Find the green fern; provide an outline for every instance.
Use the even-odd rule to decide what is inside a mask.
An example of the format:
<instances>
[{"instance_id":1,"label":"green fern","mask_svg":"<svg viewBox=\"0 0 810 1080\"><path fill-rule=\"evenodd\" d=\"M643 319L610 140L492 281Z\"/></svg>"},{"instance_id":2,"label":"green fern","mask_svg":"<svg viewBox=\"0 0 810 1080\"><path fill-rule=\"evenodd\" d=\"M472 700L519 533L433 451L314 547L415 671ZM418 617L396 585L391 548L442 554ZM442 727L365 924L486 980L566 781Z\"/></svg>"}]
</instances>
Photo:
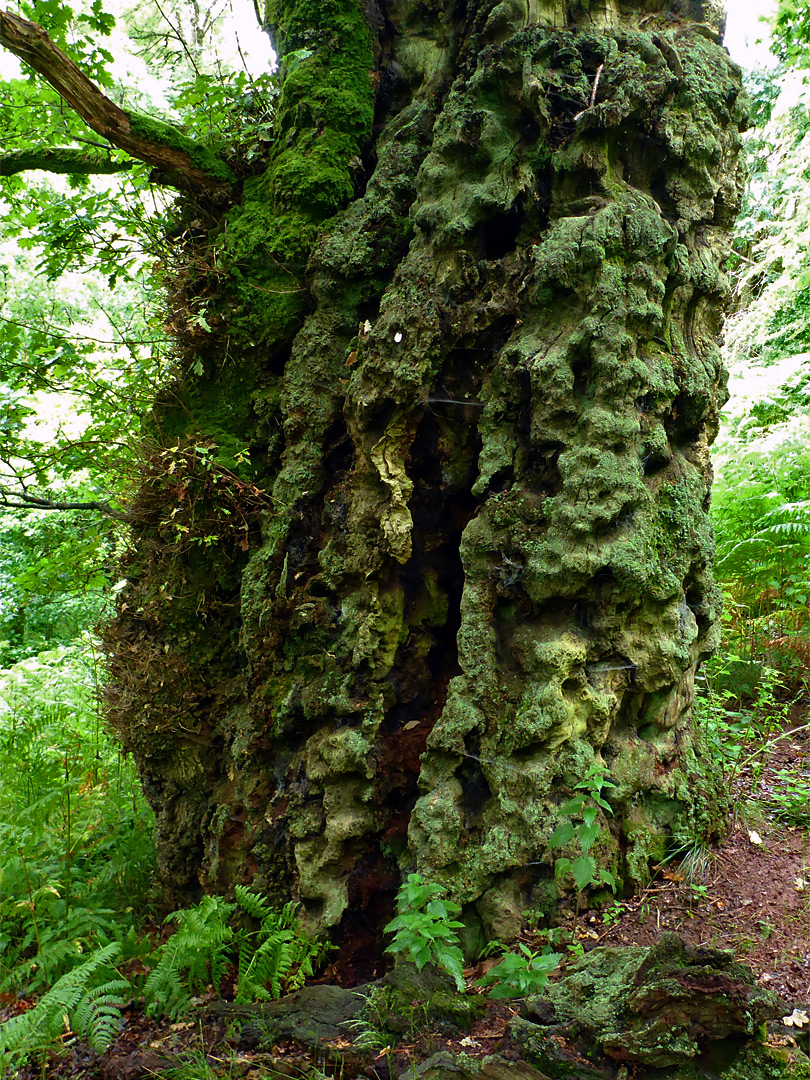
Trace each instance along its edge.
<instances>
[{"instance_id":1,"label":"green fern","mask_svg":"<svg viewBox=\"0 0 810 1080\"><path fill-rule=\"evenodd\" d=\"M234 890L237 903L240 909L253 918L261 922L279 914L270 905L267 898L242 885L237 884ZM291 907L293 914L297 909L297 905L289 903L281 910L286 917Z\"/></svg>"},{"instance_id":2,"label":"green fern","mask_svg":"<svg viewBox=\"0 0 810 1080\"><path fill-rule=\"evenodd\" d=\"M264 1001L280 997L282 989L289 979L297 958L293 930L280 930L270 931L270 936L254 948L253 942L245 938L239 953L237 1002Z\"/></svg>"},{"instance_id":3,"label":"green fern","mask_svg":"<svg viewBox=\"0 0 810 1080\"><path fill-rule=\"evenodd\" d=\"M49 1047L63 1032L66 1026L77 1036L87 1040L95 1050L102 1052L110 1045L118 1032L121 1011L129 995L130 984L116 974L113 962L120 955L120 945L112 943L96 951L82 963L61 977L32 1009L0 1025L0 1067L22 1064L31 1054Z\"/></svg>"},{"instance_id":4,"label":"green fern","mask_svg":"<svg viewBox=\"0 0 810 1080\"><path fill-rule=\"evenodd\" d=\"M59 977L81 964L95 950L118 938L132 923L140 897L150 881L149 870L154 858L150 817L132 766L121 759L120 748L100 726L93 691L96 653L89 638L84 643L43 653L0 671L0 897L0 990L30 995L47 991Z\"/></svg>"},{"instance_id":5,"label":"green fern","mask_svg":"<svg viewBox=\"0 0 810 1080\"><path fill-rule=\"evenodd\" d=\"M115 978L89 989L76 1006L71 1016L71 1025L74 1032L87 1040L92 1048L102 1053L114 1040L120 1027L121 1011L130 995L130 984L126 979Z\"/></svg>"},{"instance_id":6,"label":"green fern","mask_svg":"<svg viewBox=\"0 0 810 1080\"><path fill-rule=\"evenodd\" d=\"M804 548L796 550L797 546L805 544L810 540L810 499L783 504L771 509L760 515L755 533L740 540L736 539L721 546L718 566L728 573L750 571L751 565L767 571L787 555L803 556Z\"/></svg>"},{"instance_id":7,"label":"green fern","mask_svg":"<svg viewBox=\"0 0 810 1080\"><path fill-rule=\"evenodd\" d=\"M174 912L167 917L166 922L175 922L178 928L163 948L157 965L145 983L144 994L147 1004L147 1013L151 1016L159 1016L166 1012L173 1019L177 1018L189 1004L191 991L211 984L217 990L229 965L234 931L227 923L235 909L235 905L215 896L206 896L194 907Z\"/></svg>"},{"instance_id":8,"label":"green fern","mask_svg":"<svg viewBox=\"0 0 810 1080\"><path fill-rule=\"evenodd\" d=\"M279 998L282 992L297 989L310 977L331 946L314 942L301 932L298 922L298 904L289 901L280 911L273 909L263 897L243 886L237 885L235 889L236 900L241 910L259 922L259 928L254 931L240 931L238 946L237 1002L259 1001Z\"/></svg>"},{"instance_id":9,"label":"green fern","mask_svg":"<svg viewBox=\"0 0 810 1080\"><path fill-rule=\"evenodd\" d=\"M236 1001L240 1003L276 999L283 993L298 988L310 977L331 946L311 941L299 928L297 917L298 904L289 902L280 910L273 909L265 898L242 886L235 886L236 903L228 903L221 897L207 896L195 907L172 913L165 921L177 924L177 930L161 949L158 961L144 984L144 996L149 1016L168 1014L174 1020L189 1006L193 990L212 985L217 992L224 976L232 965L236 965L237 987ZM241 927L234 929L230 924L237 909L258 924L256 928Z\"/></svg>"}]
</instances>

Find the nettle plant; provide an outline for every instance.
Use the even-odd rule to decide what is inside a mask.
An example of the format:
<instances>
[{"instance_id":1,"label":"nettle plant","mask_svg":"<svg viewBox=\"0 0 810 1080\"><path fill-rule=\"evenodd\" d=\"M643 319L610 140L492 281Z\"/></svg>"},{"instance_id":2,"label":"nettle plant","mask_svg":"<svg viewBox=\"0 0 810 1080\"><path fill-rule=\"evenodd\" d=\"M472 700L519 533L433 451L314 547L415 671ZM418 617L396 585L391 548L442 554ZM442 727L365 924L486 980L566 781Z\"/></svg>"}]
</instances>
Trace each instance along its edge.
<instances>
[{"instance_id":1,"label":"nettle plant","mask_svg":"<svg viewBox=\"0 0 810 1080\"><path fill-rule=\"evenodd\" d=\"M605 762L593 762L582 780L574 786L577 794L560 807L560 815L567 819L561 822L554 831L549 841L549 846L554 849L575 845L579 847L581 853L572 859L564 855L556 861L555 871L558 877L573 876L577 891L577 914L580 907L581 895L586 888L595 885L605 885L614 893L618 885L613 874L597 864L596 860L590 853L600 836L602 829L599 819L600 810L612 816L612 810L603 793L607 789L617 787L608 778L609 770Z\"/></svg>"},{"instance_id":2,"label":"nettle plant","mask_svg":"<svg viewBox=\"0 0 810 1080\"><path fill-rule=\"evenodd\" d=\"M386 952L403 955L421 971L426 964L433 963L453 977L458 991L466 989L463 972L464 960L457 931L465 925L456 918L461 912L461 906L447 898L443 887L434 883L426 882L419 873L410 873L397 893L397 916L386 925L385 932L395 934L393 942L387 947Z\"/></svg>"},{"instance_id":3,"label":"nettle plant","mask_svg":"<svg viewBox=\"0 0 810 1080\"><path fill-rule=\"evenodd\" d=\"M446 897L445 889L438 884L426 882L419 873L411 873L396 894L398 914L385 928L385 932L395 932L394 940L385 951L394 954L401 954L420 970L430 962L451 976L460 992L465 992L464 959L458 932L465 925L456 918L461 913L461 906ZM537 993L546 985L550 972L558 966L559 956L546 947L537 953L521 943L516 951L505 951L499 963L473 985L490 988L489 996L493 998L512 998ZM487 952L505 949L499 942L491 942Z\"/></svg>"},{"instance_id":4,"label":"nettle plant","mask_svg":"<svg viewBox=\"0 0 810 1080\"><path fill-rule=\"evenodd\" d=\"M548 983L550 973L558 967L560 962L560 955L554 952L546 945L539 951L530 949L525 943L519 943L516 951L506 951L497 965L475 983L476 987L491 987L489 996L494 999L517 998L539 993Z\"/></svg>"}]
</instances>

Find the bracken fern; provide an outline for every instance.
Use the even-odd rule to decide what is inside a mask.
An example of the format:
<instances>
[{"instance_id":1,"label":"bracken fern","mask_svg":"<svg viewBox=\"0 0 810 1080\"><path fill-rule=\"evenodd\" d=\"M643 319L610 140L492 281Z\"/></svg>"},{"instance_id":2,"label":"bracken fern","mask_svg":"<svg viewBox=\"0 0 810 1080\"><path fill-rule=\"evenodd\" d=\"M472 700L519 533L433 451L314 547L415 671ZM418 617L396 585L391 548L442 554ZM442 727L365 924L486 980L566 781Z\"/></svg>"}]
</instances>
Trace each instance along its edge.
<instances>
[{"instance_id":1,"label":"bracken fern","mask_svg":"<svg viewBox=\"0 0 810 1080\"><path fill-rule=\"evenodd\" d=\"M280 911L271 908L266 899L238 884L235 888L236 900L241 910L260 923L256 931L241 930L239 934L238 947L238 976L236 1001L241 1002L277 999L284 990L293 990L303 985L306 977L313 975L315 967L328 948L310 940L300 931L297 918L298 904L289 901Z\"/></svg>"},{"instance_id":2,"label":"bracken fern","mask_svg":"<svg viewBox=\"0 0 810 1080\"><path fill-rule=\"evenodd\" d=\"M229 964L230 947L234 937L234 930L227 924L236 906L216 896L205 896L197 906L171 913L165 921L177 923L177 930L162 948L158 963L147 979L144 989L148 1015L159 1016L165 1013L174 1019L182 1013L190 1002L190 992L210 984L217 990Z\"/></svg>"},{"instance_id":3,"label":"bracken fern","mask_svg":"<svg viewBox=\"0 0 810 1080\"><path fill-rule=\"evenodd\" d=\"M32 1009L0 1025L0 1069L21 1064L27 1057L51 1045L67 1026L77 1036L86 1040L100 1053L109 1046L118 1032L121 1011L129 995L130 983L119 976L114 967L114 962L120 953L120 945L112 943L98 950L60 978Z\"/></svg>"}]
</instances>

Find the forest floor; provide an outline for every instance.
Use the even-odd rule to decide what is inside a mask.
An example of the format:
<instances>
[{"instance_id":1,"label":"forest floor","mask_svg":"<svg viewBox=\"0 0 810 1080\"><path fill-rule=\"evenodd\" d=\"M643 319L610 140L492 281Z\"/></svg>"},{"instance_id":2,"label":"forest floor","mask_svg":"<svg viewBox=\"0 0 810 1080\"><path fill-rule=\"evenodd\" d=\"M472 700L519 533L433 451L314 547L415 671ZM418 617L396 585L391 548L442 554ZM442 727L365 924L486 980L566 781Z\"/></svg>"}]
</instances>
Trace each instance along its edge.
<instances>
[{"instance_id":1,"label":"forest floor","mask_svg":"<svg viewBox=\"0 0 810 1080\"><path fill-rule=\"evenodd\" d=\"M651 945L666 931L675 931L687 944L730 950L750 968L758 984L774 990L785 1003L785 1011L810 1008L810 810L800 825L779 819L773 795L784 781L783 769L810 769L810 739L805 709L794 708L782 735L762 763L750 762L733 781L733 813L728 834L715 849L692 852L686 861L660 867L653 882L637 895L581 917L572 938L587 952L598 946ZM197 1011L178 1023L150 1021L134 1006L116 1042L101 1057L67 1037L63 1049L18 1074L22 1080L46 1077L56 1080L245 1080L275 1080L285 1075L310 1080L327 1075L349 1080L353 1077L395 1077L442 1050L480 1058L495 1053L511 1058L506 1030L520 1003L482 998L483 1012L468 1031L457 1031L425 1020L426 1011L415 1010L405 1033L393 1037L366 1024L366 1047L361 1050L350 1027L315 1052L292 1040L259 1049L256 1040L212 1012L213 1001L201 999ZM526 934L525 943L533 947L544 943L541 934ZM0 1004L0 1021L17 1009ZM470 983L484 972L481 965L468 973ZM783 1037L789 1044L793 1033L786 1026ZM794 1034L807 1043L806 1029Z\"/></svg>"}]
</instances>

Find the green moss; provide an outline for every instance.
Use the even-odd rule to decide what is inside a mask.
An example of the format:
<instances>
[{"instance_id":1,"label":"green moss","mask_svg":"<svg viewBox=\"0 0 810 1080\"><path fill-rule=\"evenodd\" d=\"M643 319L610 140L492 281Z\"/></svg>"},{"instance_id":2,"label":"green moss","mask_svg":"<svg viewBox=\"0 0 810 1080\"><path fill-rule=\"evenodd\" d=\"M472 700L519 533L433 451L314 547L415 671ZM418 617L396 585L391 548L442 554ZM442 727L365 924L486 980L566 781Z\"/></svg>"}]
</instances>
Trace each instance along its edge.
<instances>
[{"instance_id":1,"label":"green moss","mask_svg":"<svg viewBox=\"0 0 810 1080\"><path fill-rule=\"evenodd\" d=\"M447 594L441 587L438 580L438 574L432 568L428 568L423 579L423 588L416 601L411 603L408 613L408 623L411 628L440 627L444 625L447 619L449 604Z\"/></svg>"},{"instance_id":2,"label":"green moss","mask_svg":"<svg viewBox=\"0 0 810 1080\"><path fill-rule=\"evenodd\" d=\"M614 870L626 842L628 876L642 881L649 861L713 820L687 810L700 774L689 751L692 672L715 640L684 590L710 592L701 433L718 391L713 345L689 340L713 319L721 281L705 248L720 231L699 177L711 166L734 200L733 183L712 160L714 139L733 162L733 120L708 115L699 93L693 108L672 110L673 73L651 33L525 27L520 5L499 5L502 30L455 71L451 35L411 11L394 45L403 91L380 99L399 111L375 145L375 167L361 198L372 135L372 48L361 0L271 0L284 77L266 173L250 180L204 256L216 269L215 332L201 350L206 377L189 379L181 408L167 410L164 432L214 441L221 464L235 462L243 438L268 479L261 545L237 560L219 583L229 614L221 621L202 564L189 556L171 585L178 596L155 651L193 656L189 729L226 751L219 766L211 749L203 775L228 774L208 803L265 785L248 810L250 822L298 892L314 926L339 922L352 896L374 893L378 849L386 843L467 904L471 921L513 936L527 895L551 909L571 883L554 881L549 839L562 805L595 759L614 766L614 819L604 823L596 853ZM652 163L673 181L662 212L648 193ZM599 63L604 97L572 120L577 100L587 105ZM735 84L719 75L730 101Z\"/></svg>"},{"instance_id":3,"label":"green moss","mask_svg":"<svg viewBox=\"0 0 810 1080\"><path fill-rule=\"evenodd\" d=\"M458 993L446 973L429 964L418 971L414 964L399 960L391 973L385 977L381 985L372 989L367 1014L382 1019L388 1030L398 1034L410 1033L432 1023L438 1022L455 1030L468 1031L485 1010L485 1002L479 997Z\"/></svg>"},{"instance_id":4,"label":"green moss","mask_svg":"<svg viewBox=\"0 0 810 1080\"><path fill-rule=\"evenodd\" d=\"M661 815L661 800L656 800L655 807L632 807L623 817L623 827L625 844L626 874L622 875L630 885L643 887L650 881L651 867L663 861L670 846L670 833L668 827L671 823L673 815L670 807L670 814Z\"/></svg>"},{"instance_id":5,"label":"green moss","mask_svg":"<svg viewBox=\"0 0 810 1080\"><path fill-rule=\"evenodd\" d=\"M374 773L370 768L370 756L373 750L373 732L362 732L355 729L344 728L333 732L320 732L307 743L307 776L312 780L323 780L327 777L347 773L359 773L370 777Z\"/></svg>"},{"instance_id":6,"label":"green moss","mask_svg":"<svg viewBox=\"0 0 810 1080\"><path fill-rule=\"evenodd\" d=\"M710 307L723 287L714 260L684 241L714 213L679 177L714 161L715 146L727 138L728 106L696 104L690 118L670 109L672 69L654 34L544 33L537 28L493 47L487 74L456 83L422 174L413 220L443 250L470 242L476 225L518 199L526 161L511 129L509 86L519 79L542 132L553 125L543 87L559 85L588 97L593 78L582 69L582 56L606 58L604 102L584 111L555 154L538 156L535 196L551 183L549 218L529 248L520 318L484 387L479 474L473 491L484 501L461 538L465 585L458 645L462 674L452 685L445 710L431 733L422 775L425 791L415 810L410 837L425 870L461 883L459 898L485 891L505 868L548 863L547 830L535 817L537 807L553 822L557 800L550 777L574 785L587 767L587 753L602 749L616 769L615 816L626 837L629 877L644 881L650 860L663 858L674 836L705 835L716 827L717 812L707 808L704 821L691 814L688 786L702 775L690 753L691 670L715 639L684 602L685 581L695 581L713 550L705 506L705 464L690 442L706 421L717 395L718 372L711 342L698 355L683 333L684 304L703 296ZM649 178L633 140L640 116L660 115L673 180L668 198L678 208L678 230L649 192ZM473 755L492 794L481 808L469 845L464 842L475 816L464 813L464 781ZM701 45L687 61L695 79L732 86L726 63ZM616 845L606 828L605 865L615 865ZM512 137L511 159L499 156ZM488 490L497 476L504 490Z\"/></svg>"},{"instance_id":7,"label":"green moss","mask_svg":"<svg viewBox=\"0 0 810 1080\"><path fill-rule=\"evenodd\" d=\"M225 163L206 147L185 135L176 128L152 117L136 112L127 113L133 135L163 146L185 153L194 165L211 177L224 183L233 183L236 179L235 175Z\"/></svg>"},{"instance_id":8,"label":"green moss","mask_svg":"<svg viewBox=\"0 0 810 1080\"><path fill-rule=\"evenodd\" d=\"M588 1058L597 1064L605 1059L624 1061L633 1067L654 1067L656 1076L678 1078L695 1076L697 1062L722 1078L747 1075L736 1070L743 1063L752 1067L751 1077L769 1077L780 1073L760 1072L756 1066L770 1057L755 1040L764 1021L779 1012L776 996L757 987L748 969L734 962L730 953L689 949L673 934L665 934L654 947L599 948L575 962L561 978L536 998L528 1000L524 1018L513 1021L509 1029L528 1057L553 1076L569 1076L568 1066Z\"/></svg>"},{"instance_id":9,"label":"green moss","mask_svg":"<svg viewBox=\"0 0 810 1080\"><path fill-rule=\"evenodd\" d=\"M287 70L276 107L275 126L278 134L264 175L246 182L242 204L229 212L226 227L218 243L219 255L234 274L233 288L243 308L232 321L247 338L276 341L291 337L306 311L308 299L300 279L317 238L354 195L353 167L371 137L374 103L371 75L374 63L371 38L361 5L355 0L313 1L307 4L277 2L269 16L279 31L281 43L293 48L303 22L317 30L317 45Z\"/></svg>"}]
</instances>

